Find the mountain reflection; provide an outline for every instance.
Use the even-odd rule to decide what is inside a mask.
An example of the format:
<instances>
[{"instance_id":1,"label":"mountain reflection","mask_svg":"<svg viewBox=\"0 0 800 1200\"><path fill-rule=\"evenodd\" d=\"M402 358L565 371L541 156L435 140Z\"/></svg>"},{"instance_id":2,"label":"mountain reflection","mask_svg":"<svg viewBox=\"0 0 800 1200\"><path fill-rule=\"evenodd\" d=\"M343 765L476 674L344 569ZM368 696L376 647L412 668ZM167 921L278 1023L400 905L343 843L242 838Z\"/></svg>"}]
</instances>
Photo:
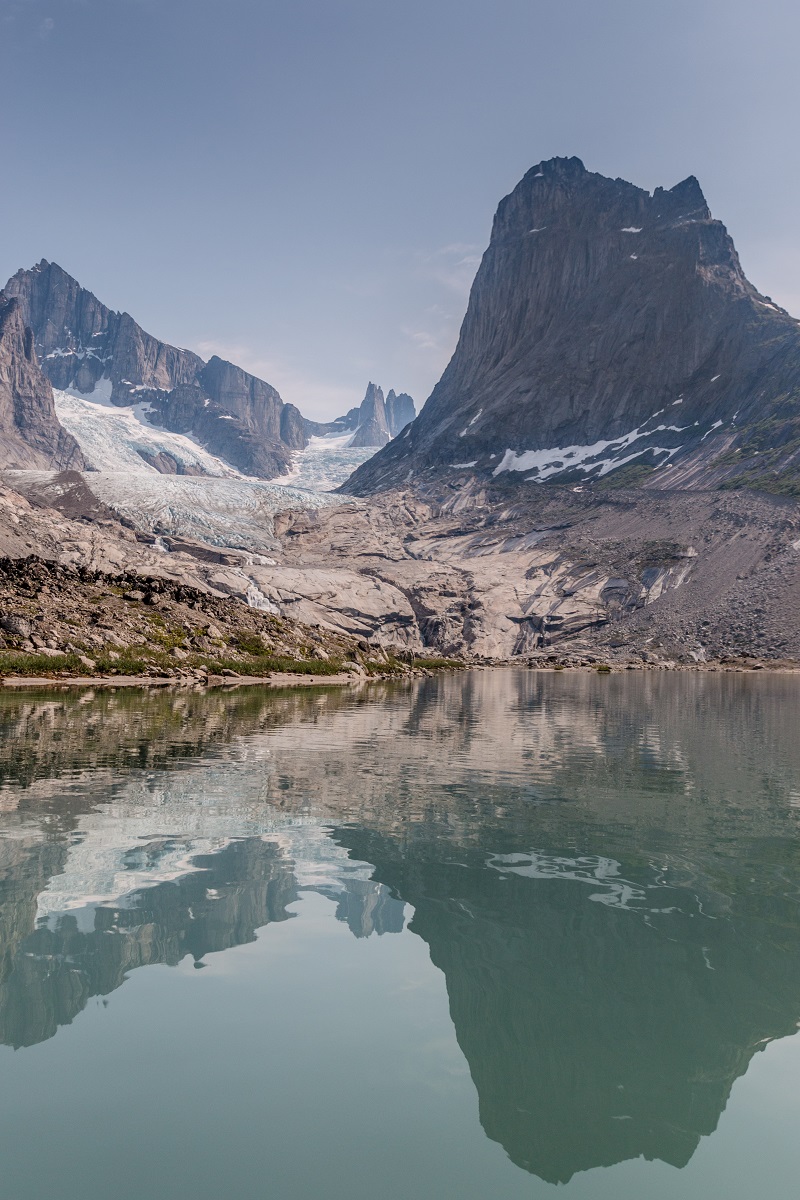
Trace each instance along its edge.
<instances>
[{"instance_id":1,"label":"mountain reflection","mask_svg":"<svg viewBox=\"0 0 800 1200\"><path fill-rule=\"evenodd\" d=\"M559 870L527 869L539 856L512 856L518 863L495 862L493 870L479 854L456 863L404 858L394 839L344 833L355 854L376 863L375 876L415 907L410 929L428 942L432 960L445 974L453 1024L479 1095L480 1119L488 1136L501 1144L516 1164L550 1182L565 1182L578 1171L643 1155L683 1167L703 1136L713 1133L735 1080L770 1039L795 1033L800 1010L800 922L796 897L786 897L777 879L775 890L734 895L726 910L704 885L698 863L693 884L670 886L653 863L604 864L605 873L566 850L558 855ZM771 871L771 847L747 846L747 870Z\"/></svg>"},{"instance_id":2,"label":"mountain reflection","mask_svg":"<svg viewBox=\"0 0 800 1200\"><path fill-rule=\"evenodd\" d=\"M518 672L460 677L368 692L100 695L83 703L50 697L0 697L0 954L0 1042L19 1048L49 1039L95 996L109 995L138 965L177 963L252 941L263 926L287 919L304 890L327 895L354 936L402 932L411 905L410 931L423 939L445 979L454 1029L477 1090L481 1125L518 1166L552 1183L566 1182L574 1173L644 1155L681 1167L717 1124L736 1080L769 1040L795 1034L800 1016L800 853L797 836L800 766L794 730L797 680L561 678ZM98 733L90 744L80 734L87 721Z\"/></svg>"}]
</instances>

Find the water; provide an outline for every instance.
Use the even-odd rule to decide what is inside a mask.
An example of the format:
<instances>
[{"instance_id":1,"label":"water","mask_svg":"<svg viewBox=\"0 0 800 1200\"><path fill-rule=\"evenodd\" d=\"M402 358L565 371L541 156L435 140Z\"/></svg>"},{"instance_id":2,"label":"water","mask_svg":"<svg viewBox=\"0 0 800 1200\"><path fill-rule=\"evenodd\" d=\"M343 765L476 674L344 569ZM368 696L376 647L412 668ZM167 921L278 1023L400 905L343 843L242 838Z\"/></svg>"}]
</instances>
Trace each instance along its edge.
<instances>
[{"instance_id":1,"label":"water","mask_svg":"<svg viewBox=\"0 0 800 1200\"><path fill-rule=\"evenodd\" d=\"M306 1198L566 1197L570 1200L782 1200L795 1194L799 1172L800 972L800 676L558 675L496 671L352 691L0 693L0 1193L14 1200Z\"/></svg>"}]
</instances>

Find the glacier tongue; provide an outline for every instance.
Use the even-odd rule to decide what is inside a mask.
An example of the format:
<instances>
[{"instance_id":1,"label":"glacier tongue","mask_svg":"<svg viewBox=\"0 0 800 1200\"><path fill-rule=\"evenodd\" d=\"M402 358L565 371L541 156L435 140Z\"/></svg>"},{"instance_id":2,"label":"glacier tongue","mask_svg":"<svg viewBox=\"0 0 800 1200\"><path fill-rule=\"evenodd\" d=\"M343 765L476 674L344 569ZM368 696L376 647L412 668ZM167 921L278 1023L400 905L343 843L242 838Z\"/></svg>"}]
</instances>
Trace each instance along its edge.
<instances>
[{"instance_id":1,"label":"glacier tongue","mask_svg":"<svg viewBox=\"0 0 800 1200\"><path fill-rule=\"evenodd\" d=\"M352 431L342 435L336 434L311 437L307 447L293 456L293 468L290 474L272 482L288 483L317 492L328 492L342 484L354 470L375 453L375 447L351 447Z\"/></svg>"},{"instance_id":2,"label":"glacier tongue","mask_svg":"<svg viewBox=\"0 0 800 1200\"><path fill-rule=\"evenodd\" d=\"M248 478L219 478L165 475L152 471L98 472L87 475L87 482L98 499L132 522L137 529L157 534L185 537L214 545L267 554L275 548L273 517L280 511L314 509L341 502L337 497Z\"/></svg>"},{"instance_id":3,"label":"glacier tongue","mask_svg":"<svg viewBox=\"0 0 800 1200\"><path fill-rule=\"evenodd\" d=\"M86 479L94 495L142 531L190 539L258 554L274 550L273 517L279 511L313 509L342 502L329 491L343 482L375 449L349 448L350 434L312 437L308 446L294 455L292 472L269 481L244 476L190 437L151 425L147 403L119 407L110 402L110 381L100 380L92 394L53 389L57 414L63 426L75 436L92 470ZM151 464L158 455L169 455L186 474L162 474Z\"/></svg>"}]
</instances>

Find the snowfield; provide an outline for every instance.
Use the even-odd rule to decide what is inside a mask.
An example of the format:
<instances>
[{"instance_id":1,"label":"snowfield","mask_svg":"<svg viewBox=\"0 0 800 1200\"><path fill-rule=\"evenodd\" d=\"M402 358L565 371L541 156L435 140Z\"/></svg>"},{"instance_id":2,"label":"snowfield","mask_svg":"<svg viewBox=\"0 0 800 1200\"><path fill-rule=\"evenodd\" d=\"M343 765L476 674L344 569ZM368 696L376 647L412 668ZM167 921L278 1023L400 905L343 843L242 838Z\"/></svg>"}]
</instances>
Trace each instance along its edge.
<instances>
[{"instance_id":1,"label":"snowfield","mask_svg":"<svg viewBox=\"0 0 800 1200\"><path fill-rule=\"evenodd\" d=\"M238 479L247 478L234 468L206 450L191 435L174 433L151 424L149 420L149 407L145 402L120 408L110 402L111 380L101 378L93 392L85 395L73 390L54 390L56 411L61 424L76 438L90 467L98 471L115 474L139 472L165 479L141 454L154 457L161 453L168 454L185 467L198 468L212 477ZM293 471L268 482L281 486L287 485L315 492L328 492L343 483L353 471L375 452L374 448L350 448L351 433L310 438L309 446L293 455Z\"/></svg>"},{"instance_id":2,"label":"snowfield","mask_svg":"<svg viewBox=\"0 0 800 1200\"><path fill-rule=\"evenodd\" d=\"M152 457L166 452L185 466L199 468L209 475L223 477L241 477L235 469L207 451L190 436L159 429L148 422L149 405L141 403L126 407L115 406L110 402L111 380L101 379L92 393L85 395L72 390L53 389L56 412L61 424L76 438L90 467L98 470L118 472L137 471L159 476L159 472L142 457L141 450Z\"/></svg>"}]
</instances>

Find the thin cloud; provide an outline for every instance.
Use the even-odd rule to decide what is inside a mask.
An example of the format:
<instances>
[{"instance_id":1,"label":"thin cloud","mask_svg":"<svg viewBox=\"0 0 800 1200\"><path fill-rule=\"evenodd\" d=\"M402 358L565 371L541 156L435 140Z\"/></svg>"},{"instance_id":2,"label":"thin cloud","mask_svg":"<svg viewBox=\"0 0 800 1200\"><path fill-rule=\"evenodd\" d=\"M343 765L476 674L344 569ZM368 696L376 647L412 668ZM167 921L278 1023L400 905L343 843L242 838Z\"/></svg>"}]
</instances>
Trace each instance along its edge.
<instances>
[{"instance_id":1,"label":"thin cloud","mask_svg":"<svg viewBox=\"0 0 800 1200\"><path fill-rule=\"evenodd\" d=\"M428 279L434 281L460 296L467 296L481 259L481 250L477 245L465 243L452 243L439 248L431 252L417 252L417 272Z\"/></svg>"}]
</instances>

